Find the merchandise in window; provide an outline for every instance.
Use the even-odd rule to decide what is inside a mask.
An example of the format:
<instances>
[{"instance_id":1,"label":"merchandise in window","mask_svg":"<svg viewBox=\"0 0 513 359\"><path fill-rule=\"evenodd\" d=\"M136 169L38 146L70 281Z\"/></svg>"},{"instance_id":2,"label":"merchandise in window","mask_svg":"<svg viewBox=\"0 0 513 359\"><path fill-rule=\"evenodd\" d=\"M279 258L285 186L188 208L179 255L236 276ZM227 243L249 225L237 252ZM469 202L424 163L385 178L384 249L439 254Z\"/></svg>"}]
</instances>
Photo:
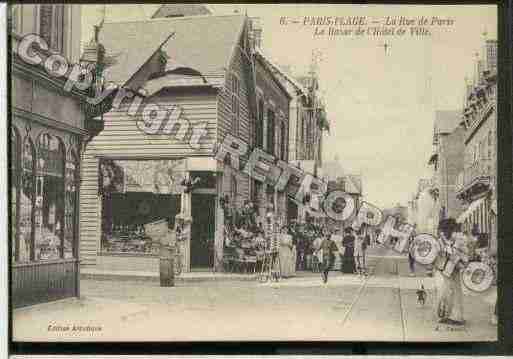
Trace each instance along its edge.
<instances>
[{"instance_id":1,"label":"merchandise in window","mask_svg":"<svg viewBox=\"0 0 513 359\"><path fill-rule=\"evenodd\" d=\"M65 148L61 140L57 137L46 133L40 136L37 145L37 164L35 216L35 260L51 260L63 257L64 251L64 180Z\"/></svg>"},{"instance_id":2,"label":"merchandise in window","mask_svg":"<svg viewBox=\"0 0 513 359\"><path fill-rule=\"evenodd\" d=\"M77 197L78 193L77 189L79 181L78 157L74 151L70 151L66 161L65 184L65 197L64 236L64 258L74 258L74 247L77 243L75 231L77 218Z\"/></svg>"},{"instance_id":3,"label":"merchandise in window","mask_svg":"<svg viewBox=\"0 0 513 359\"><path fill-rule=\"evenodd\" d=\"M32 233L33 221L34 193L35 148L31 140L27 137L24 141L23 146L22 159L21 164L22 164L20 180L19 202L18 225L18 244L19 248L18 257L18 261L25 262L31 260L33 257Z\"/></svg>"},{"instance_id":4,"label":"merchandise in window","mask_svg":"<svg viewBox=\"0 0 513 359\"><path fill-rule=\"evenodd\" d=\"M180 201L183 188L184 170L185 164L183 160L114 160L105 158L100 160L99 173L99 186L102 197L102 225L101 248L102 253L117 254L159 255L160 242L145 232L145 225L163 219L168 219L172 229L175 217L180 211ZM203 176L206 182L213 182L207 176Z\"/></svg>"}]
</instances>

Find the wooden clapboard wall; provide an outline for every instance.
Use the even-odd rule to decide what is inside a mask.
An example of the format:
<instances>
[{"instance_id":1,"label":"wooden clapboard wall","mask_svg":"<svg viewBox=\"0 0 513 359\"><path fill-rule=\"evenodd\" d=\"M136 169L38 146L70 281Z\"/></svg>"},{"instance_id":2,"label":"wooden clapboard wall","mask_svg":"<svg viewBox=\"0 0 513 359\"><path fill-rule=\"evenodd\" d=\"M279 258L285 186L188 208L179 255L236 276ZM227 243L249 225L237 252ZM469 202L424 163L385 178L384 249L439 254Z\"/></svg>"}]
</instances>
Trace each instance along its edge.
<instances>
[{"instance_id":1,"label":"wooden clapboard wall","mask_svg":"<svg viewBox=\"0 0 513 359\"><path fill-rule=\"evenodd\" d=\"M230 66L225 77L225 84L218 97L218 116L219 120L218 131L218 141L222 142L227 134L232 134L251 146L252 132L251 117L248 100L250 83L249 85L248 81L252 81L251 67L246 57L242 53L240 47L235 47ZM236 177L238 194L237 199L237 205L241 206L245 199L249 199L250 193L250 182L248 176L225 165L224 167L222 185L222 193L231 195L232 175ZM239 80L240 87L239 98L239 113L238 130L235 132L235 125L233 119L232 100L232 88L231 86L232 76L236 76ZM248 156L243 156L245 160Z\"/></svg>"},{"instance_id":2,"label":"wooden clapboard wall","mask_svg":"<svg viewBox=\"0 0 513 359\"><path fill-rule=\"evenodd\" d=\"M128 114L126 106L116 109L104 115L104 130L87 145L83 155L81 170L82 178L80 196L80 256L82 264L95 264L97 254L100 249L101 227L101 199L98 194L98 173L99 159L105 157L131 159L152 159L191 156L212 156L217 130L217 92L212 90L183 90L179 92L162 92L151 99L153 103L163 106L181 105L185 116L192 126L206 123L207 133L201 139L201 149L194 149L186 142L178 140L169 135L149 135L140 131L136 124L136 119Z\"/></svg>"}]
</instances>

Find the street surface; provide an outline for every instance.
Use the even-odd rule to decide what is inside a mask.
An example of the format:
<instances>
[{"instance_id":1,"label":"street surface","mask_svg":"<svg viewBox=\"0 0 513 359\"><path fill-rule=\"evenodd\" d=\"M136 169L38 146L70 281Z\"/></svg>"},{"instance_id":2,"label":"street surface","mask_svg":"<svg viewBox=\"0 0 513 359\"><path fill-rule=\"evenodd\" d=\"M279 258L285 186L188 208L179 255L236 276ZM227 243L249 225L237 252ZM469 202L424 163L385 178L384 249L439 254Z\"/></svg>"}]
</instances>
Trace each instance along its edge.
<instances>
[{"instance_id":1,"label":"street surface","mask_svg":"<svg viewBox=\"0 0 513 359\"><path fill-rule=\"evenodd\" d=\"M318 273L300 272L296 278L284 279L277 283L261 283L257 281L226 281L180 282L174 287L162 289L156 281L81 280L82 297L18 310L14 312L13 333L15 340L44 341L153 341L268 340L393 341L492 341L497 339L497 327L491 324L490 318L493 307L489 296L465 296L466 326L462 328L439 327L434 319L433 310L432 280L426 277L410 277L403 274L387 274L390 265L378 260L372 266L373 275L368 278L331 272L328 285L323 285ZM428 292L426 306L417 305L416 291L422 282ZM73 330L73 325L94 328Z\"/></svg>"}]
</instances>

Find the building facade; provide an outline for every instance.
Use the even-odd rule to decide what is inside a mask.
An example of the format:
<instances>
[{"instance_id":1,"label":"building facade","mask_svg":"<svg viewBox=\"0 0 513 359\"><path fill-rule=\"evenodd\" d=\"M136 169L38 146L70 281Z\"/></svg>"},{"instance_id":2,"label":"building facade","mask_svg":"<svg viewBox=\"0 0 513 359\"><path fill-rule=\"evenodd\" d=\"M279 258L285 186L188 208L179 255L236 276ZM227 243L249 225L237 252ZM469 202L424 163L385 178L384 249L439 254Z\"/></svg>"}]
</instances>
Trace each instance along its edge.
<instances>
[{"instance_id":1,"label":"building facade","mask_svg":"<svg viewBox=\"0 0 513 359\"><path fill-rule=\"evenodd\" d=\"M493 250L497 249L497 173L497 104L496 100L497 88L497 42L493 40L486 40L482 57L476 60L476 76L472 84L467 86L467 94L465 108L463 112L462 129L464 133L464 168L459 172L456 190L456 195L466 209L458 219L468 232L476 232L484 245Z\"/></svg>"},{"instance_id":2,"label":"building facade","mask_svg":"<svg viewBox=\"0 0 513 359\"><path fill-rule=\"evenodd\" d=\"M325 107L318 93L319 81L316 72L311 71L308 76L302 76L296 79L290 72L285 70L287 67L276 65L260 52L262 59L264 59L275 76L291 97L288 112L289 124L287 138L287 156L290 163L317 178L324 179L324 172L322 166L322 148L323 138L329 128ZM296 220L303 223L308 217L306 208L307 204L314 210L320 210L320 200L314 192L310 197L310 203L299 203L291 198L287 198L288 221ZM256 43L261 44L261 41L257 39Z\"/></svg>"},{"instance_id":3,"label":"building facade","mask_svg":"<svg viewBox=\"0 0 513 359\"><path fill-rule=\"evenodd\" d=\"M463 167L464 139L464 131L459 125L460 117L458 111L436 111L435 116L433 141L434 153L431 157L429 162L433 167L433 172L431 194L434 200L433 218L433 222L436 226L441 220L449 218L457 219L462 212L463 208L460 202L456 197L456 192L457 178Z\"/></svg>"},{"instance_id":4,"label":"building facade","mask_svg":"<svg viewBox=\"0 0 513 359\"><path fill-rule=\"evenodd\" d=\"M11 203L10 224L11 246L11 283L12 305L17 307L79 295L79 224L78 220L79 200L79 177L83 144L95 134L84 107L87 93L74 88L70 91L63 90L70 71L56 75L50 65L49 56L58 54L68 62L70 69L79 62L81 36L81 6L58 4L25 5L17 4L10 6L12 95L10 125L10 193ZM19 51L24 35L37 34L47 46L42 46L31 55L42 59L41 63L28 63Z\"/></svg>"},{"instance_id":5,"label":"building facade","mask_svg":"<svg viewBox=\"0 0 513 359\"><path fill-rule=\"evenodd\" d=\"M438 213L435 217L435 211L437 211L437 207L435 205L435 201L432 194L433 185L432 184L433 180L432 179L420 179L416 190L408 204L408 210L407 221L408 223L416 226L416 233L426 233L436 235L437 225L435 225L435 221L438 217Z\"/></svg>"},{"instance_id":6,"label":"building facade","mask_svg":"<svg viewBox=\"0 0 513 359\"><path fill-rule=\"evenodd\" d=\"M190 231L181 248L183 270L215 268L221 270L224 247L224 215L221 206L222 199L227 199L232 207L239 208L247 201L268 195L268 190L256 184L242 171L232 168L229 162L216 161L216 150L229 134L248 145L248 153L240 158L247 161L252 146L262 146L267 152L283 157L288 150L283 148L288 130L288 95L276 82L264 64L254 55L250 40L251 30L249 18L241 15L215 16L214 15L160 18L136 22L104 23L99 32L99 42L107 53L119 54L104 74L104 81L115 83L137 93L143 88L146 95L140 110L132 110L130 101L122 102L103 116L104 130L88 144L84 156L81 202L81 255L83 264L98 268L158 271L158 245L145 235L144 225L166 217L172 224L177 215L182 215ZM182 116L188 121L182 123L185 129L170 123L155 127L155 131L143 130L148 123L142 119L146 103ZM279 211L283 211L283 196L273 191L272 196ZM199 129L196 147L189 143L194 129ZM257 131L260 135L258 144L254 144ZM131 39L143 39L134 45Z\"/></svg>"}]
</instances>

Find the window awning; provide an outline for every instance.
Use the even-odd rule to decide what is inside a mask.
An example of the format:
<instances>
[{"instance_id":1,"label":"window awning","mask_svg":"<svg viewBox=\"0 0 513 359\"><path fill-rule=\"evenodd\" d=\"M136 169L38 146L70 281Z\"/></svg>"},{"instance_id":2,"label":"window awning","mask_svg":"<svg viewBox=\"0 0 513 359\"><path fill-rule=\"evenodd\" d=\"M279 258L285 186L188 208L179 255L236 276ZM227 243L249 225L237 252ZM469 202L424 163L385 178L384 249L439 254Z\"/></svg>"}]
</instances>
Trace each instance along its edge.
<instances>
[{"instance_id":1,"label":"window awning","mask_svg":"<svg viewBox=\"0 0 513 359\"><path fill-rule=\"evenodd\" d=\"M482 204L485 199L484 197L474 201L469 205L465 211L461 213L457 220L457 223L461 223L465 221L465 219L466 219L471 216L476 209Z\"/></svg>"}]
</instances>

